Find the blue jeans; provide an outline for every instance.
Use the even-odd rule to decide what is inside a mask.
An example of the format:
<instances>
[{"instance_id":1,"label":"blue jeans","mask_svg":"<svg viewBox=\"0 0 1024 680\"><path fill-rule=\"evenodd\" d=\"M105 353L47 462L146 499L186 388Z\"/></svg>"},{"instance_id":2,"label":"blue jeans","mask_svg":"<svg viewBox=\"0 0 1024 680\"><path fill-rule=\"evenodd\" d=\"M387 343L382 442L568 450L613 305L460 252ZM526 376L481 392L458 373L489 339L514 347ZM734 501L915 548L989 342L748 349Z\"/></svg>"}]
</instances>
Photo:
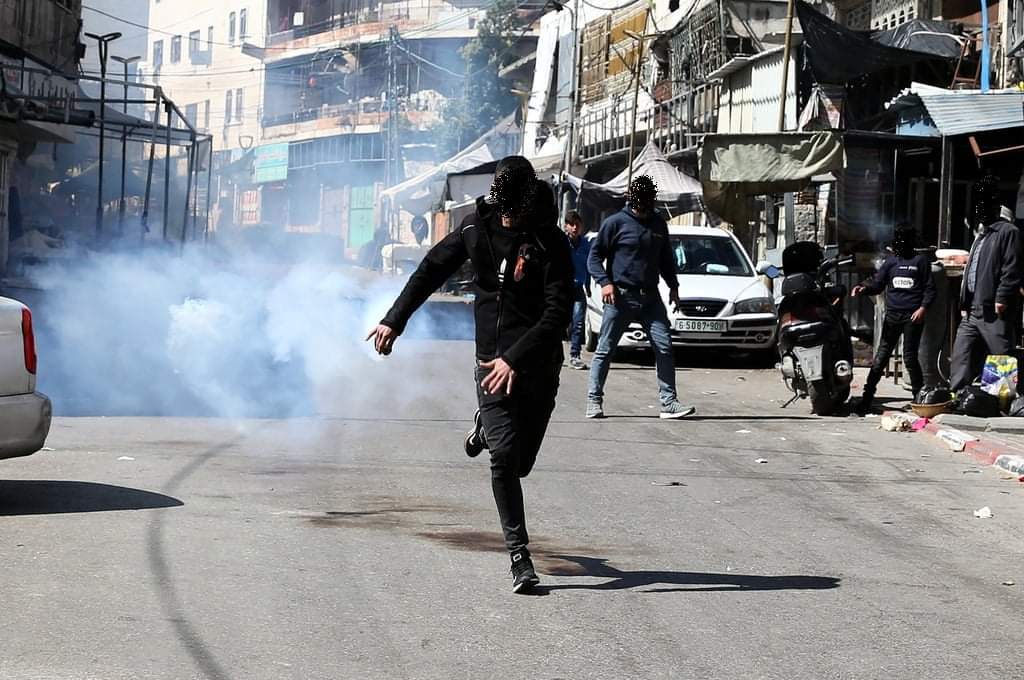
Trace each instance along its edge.
<instances>
[{"instance_id":1,"label":"blue jeans","mask_svg":"<svg viewBox=\"0 0 1024 680\"><path fill-rule=\"evenodd\" d=\"M610 365L610 357L626 329L633 322L639 322L647 335L655 354L657 379L661 405L665 406L677 400L673 353L667 311L657 290L650 293L621 289L617 289L615 305L605 304L598 346L592 361L590 371L589 400L603 401L603 390Z\"/></svg>"},{"instance_id":2,"label":"blue jeans","mask_svg":"<svg viewBox=\"0 0 1024 680\"><path fill-rule=\"evenodd\" d=\"M569 331L570 345L570 357L579 357L581 353L585 325L585 317L587 310L587 298L585 289L579 285L575 290L573 310Z\"/></svg>"}]
</instances>

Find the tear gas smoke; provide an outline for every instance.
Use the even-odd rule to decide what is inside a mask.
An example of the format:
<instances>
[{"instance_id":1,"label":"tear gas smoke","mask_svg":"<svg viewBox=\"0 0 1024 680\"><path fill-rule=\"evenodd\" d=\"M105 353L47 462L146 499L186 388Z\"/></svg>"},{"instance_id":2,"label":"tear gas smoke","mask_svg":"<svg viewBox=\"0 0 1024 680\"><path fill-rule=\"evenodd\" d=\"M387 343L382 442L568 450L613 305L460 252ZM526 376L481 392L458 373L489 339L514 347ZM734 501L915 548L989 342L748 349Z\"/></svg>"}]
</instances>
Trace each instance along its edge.
<instances>
[{"instance_id":1,"label":"tear gas smoke","mask_svg":"<svg viewBox=\"0 0 1024 680\"><path fill-rule=\"evenodd\" d=\"M58 415L157 415L241 417L290 417L316 414L318 389L343 382L345 398L355 401L379 386L382 371L374 365L379 359L364 340L366 333L383 315L404 281L341 265L319 256L307 256L288 262L249 252L243 254L197 248L180 256L154 252L97 255L78 264L37 272L36 277L47 292L36 314L42 363L38 387L52 398ZM406 336L468 336L471 321L440 320L425 308ZM416 398L416 384L405 384L405 396ZM417 351L416 344L403 343L403 354Z\"/></svg>"}]
</instances>

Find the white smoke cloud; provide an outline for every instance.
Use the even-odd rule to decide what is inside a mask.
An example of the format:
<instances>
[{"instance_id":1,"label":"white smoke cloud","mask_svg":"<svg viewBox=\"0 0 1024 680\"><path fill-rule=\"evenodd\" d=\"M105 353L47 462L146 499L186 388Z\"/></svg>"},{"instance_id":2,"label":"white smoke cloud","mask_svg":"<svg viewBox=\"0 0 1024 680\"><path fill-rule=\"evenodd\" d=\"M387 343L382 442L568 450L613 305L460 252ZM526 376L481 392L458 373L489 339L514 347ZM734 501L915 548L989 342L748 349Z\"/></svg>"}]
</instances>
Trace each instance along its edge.
<instances>
[{"instance_id":1,"label":"white smoke cloud","mask_svg":"<svg viewBox=\"0 0 1024 680\"><path fill-rule=\"evenodd\" d=\"M395 388L394 377L381 367L364 336L389 307L404 281L375 275L312 254L289 263L254 253L196 247L179 256L165 253L98 254L78 264L37 272L36 277L47 291L37 317L41 362L39 388L50 396L59 415L210 415L228 418L313 416L319 408L315 398L322 386L342 384L344 397L356 403L371 390ZM455 330L449 318L439 322L422 309L417 327L421 336L437 333L466 337L472 326L468 314ZM414 400L428 389L405 383L401 398ZM403 341L403 354L416 353L418 345Z\"/></svg>"}]
</instances>

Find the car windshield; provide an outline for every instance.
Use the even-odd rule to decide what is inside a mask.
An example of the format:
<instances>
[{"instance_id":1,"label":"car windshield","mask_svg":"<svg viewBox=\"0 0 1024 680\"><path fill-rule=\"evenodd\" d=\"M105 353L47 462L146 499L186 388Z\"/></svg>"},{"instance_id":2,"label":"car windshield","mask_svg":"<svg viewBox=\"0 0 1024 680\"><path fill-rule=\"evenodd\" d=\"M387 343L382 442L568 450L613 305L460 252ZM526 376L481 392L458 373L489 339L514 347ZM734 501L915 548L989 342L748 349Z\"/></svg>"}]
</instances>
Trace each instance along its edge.
<instances>
[{"instance_id":1,"label":"car windshield","mask_svg":"<svg viewBox=\"0 0 1024 680\"><path fill-rule=\"evenodd\" d=\"M672 236L673 253L679 274L694 275L753 276L752 271L746 257L733 239L726 237L711 237L692 235Z\"/></svg>"}]
</instances>

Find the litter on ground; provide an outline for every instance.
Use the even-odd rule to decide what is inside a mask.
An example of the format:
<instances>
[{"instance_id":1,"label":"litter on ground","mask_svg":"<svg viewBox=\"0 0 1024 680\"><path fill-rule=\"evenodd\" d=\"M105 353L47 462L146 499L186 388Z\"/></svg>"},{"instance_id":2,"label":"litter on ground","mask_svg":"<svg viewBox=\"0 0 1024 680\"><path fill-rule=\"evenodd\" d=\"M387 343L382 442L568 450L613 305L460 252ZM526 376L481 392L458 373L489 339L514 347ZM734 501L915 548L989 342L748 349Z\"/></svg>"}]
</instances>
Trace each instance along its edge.
<instances>
[{"instance_id":1,"label":"litter on ground","mask_svg":"<svg viewBox=\"0 0 1024 680\"><path fill-rule=\"evenodd\" d=\"M993 514L991 510L988 506L987 506L975 511L974 514L975 517L981 519L988 519L993 517Z\"/></svg>"}]
</instances>

